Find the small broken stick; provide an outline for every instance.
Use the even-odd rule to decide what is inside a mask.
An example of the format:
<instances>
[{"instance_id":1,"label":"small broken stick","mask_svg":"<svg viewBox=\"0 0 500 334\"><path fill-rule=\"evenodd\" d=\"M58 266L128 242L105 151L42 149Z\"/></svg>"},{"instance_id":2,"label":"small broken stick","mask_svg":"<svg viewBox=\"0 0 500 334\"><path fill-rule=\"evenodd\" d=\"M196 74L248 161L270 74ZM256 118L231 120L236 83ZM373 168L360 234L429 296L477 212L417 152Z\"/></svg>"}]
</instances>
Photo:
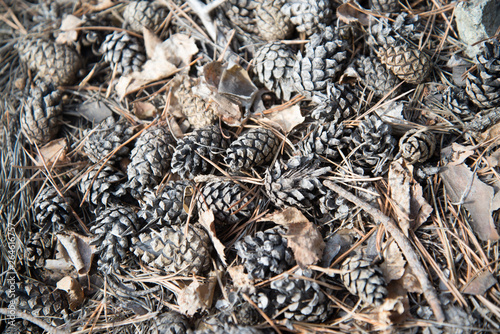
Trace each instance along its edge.
<instances>
[{"instance_id":1,"label":"small broken stick","mask_svg":"<svg viewBox=\"0 0 500 334\"><path fill-rule=\"evenodd\" d=\"M327 187L346 199L360 207L369 214L377 221L381 223L394 239L402 251L408 262L414 274L418 279L423 290L424 296L432 309L437 321L442 322L446 321L446 319L436 292L434 288L429 280L424 268L417 254L409 240L393 220L378 210L331 181L326 180L322 183Z\"/></svg>"}]
</instances>

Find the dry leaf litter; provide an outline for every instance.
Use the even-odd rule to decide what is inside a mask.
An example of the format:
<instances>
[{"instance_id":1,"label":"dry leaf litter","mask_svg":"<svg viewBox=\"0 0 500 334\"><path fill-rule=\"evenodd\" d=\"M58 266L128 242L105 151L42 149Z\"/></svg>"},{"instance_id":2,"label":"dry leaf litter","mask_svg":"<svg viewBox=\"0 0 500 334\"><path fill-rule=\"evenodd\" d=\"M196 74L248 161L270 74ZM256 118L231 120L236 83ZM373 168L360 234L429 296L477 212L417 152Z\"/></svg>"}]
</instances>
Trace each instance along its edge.
<instances>
[{"instance_id":1,"label":"dry leaf litter","mask_svg":"<svg viewBox=\"0 0 500 334\"><path fill-rule=\"evenodd\" d=\"M499 255L500 165L500 67L499 16L488 19L490 34L477 41L477 55L460 40L465 6L495 6L495 1L448 1L234 0L203 2L199 0L117 1L1 1L0 6L1 163L2 331L6 333L354 333L487 333L500 331Z\"/></svg>"}]
</instances>

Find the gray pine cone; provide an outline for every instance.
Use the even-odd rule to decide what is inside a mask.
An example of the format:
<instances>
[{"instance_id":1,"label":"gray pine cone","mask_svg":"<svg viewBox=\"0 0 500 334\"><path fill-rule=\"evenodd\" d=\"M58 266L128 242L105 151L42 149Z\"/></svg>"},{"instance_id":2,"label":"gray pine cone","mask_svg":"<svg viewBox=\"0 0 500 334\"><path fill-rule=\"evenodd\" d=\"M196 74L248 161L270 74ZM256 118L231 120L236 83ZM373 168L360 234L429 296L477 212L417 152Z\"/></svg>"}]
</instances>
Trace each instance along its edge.
<instances>
[{"instance_id":1,"label":"gray pine cone","mask_svg":"<svg viewBox=\"0 0 500 334\"><path fill-rule=\"evenodd\" d=\"M382 97L386 95L395 87L400 83L400 80L389 70L375 57L370 57L360 56L356 62L356 68L364 85L374 92L375 96ZM397 92L396 90L393 94Z\"/></svg>"},{"instance_id":2,"label":"gray pine cone","mask_svg":"<svg viewBox=\"0 0 500 334\"><path fill-rule=\"evenodd\" d=\"M107 64L109 62L112 72L116 66L116 74L126 75L132 72L137 72L141 70L142 66L146 60L143 49L136 38L129 35L123 31L121 32L114 32L108 35L101 46L100 51L103 55L103 59Z\"/></svg>"},{"instance_id":3,"label":"gray pine cone","mask_svg":"<svg viewBox=\"0 0 500 334\"><path fill-rule=\"evenodd\" d=\"M474 74L468 71L466 81L466 91L473 103L474 103L481 108L493 108L500 105L500 44L499 40L494 42L484 42L482 49L482 53L476 56L475 62L479 71Z\"/></svg>"},{"instance_id":4,"label":"gray pine cone","mask_svg":"<svg viewBox=\"0 0 500 334\"><path fill-rule=\"evenodd\" d=\"M127 187L132 195L137 198L142 197L146 189L151 189L160 183L166 173L168 172L172 158L175 141L167 125L163 123L159 123L143 131L137 140L134 148L131 153L131 162L127 165L128 182Z\"/></svg>"},{"instance_id":5,"label":"gray pine cone","mask_svg":"<svg viewBox=\"0 0 500 334\"><path fill-rule=\"evenodd\" d=\"M276 43L269 43L264 45L257 50L254 56L254 71L257 75L260 82L268 89L274 92L278 98L282 98L285 100L289 100L293 91L292 72L293 74L295 61L293 52L289 47L282 43Z\"/></svg>"},{"instance_id":6,"label":"gray pine cone","mask_svg":"<svg viewBox=\"0 0 500 334\"><path fill-rule=\"evenodd\" d=\"M51 257L54 251L54 244L52 236L48 233L43 233L38 232L31 234L26 244L25 255L25 261L28 267L34 269L43 268L45 265L45 261Z\"/></svg>"},{"instance_id":7,"label":"gray pine cone","mask_svg":"<svg viewBox=\"0 0 500 334\"><path fill-rule=\"evenodd\" d=\"M64 229L70 216L70 206L73 200L69 197L62 198L54 188L47 184L39 193L34 203L34 208L37 222L43 233L53 227L56 231L60 231Z\"/></svg>"},{"instance_id":8,"label":"gray pine cone","mask_svg":"<svg viewBox=\"0 0 500 334\"><path fill-rule=\"evenodd\" d=\"M52 84L55 86L72 84L74 82L80 69L84 65L78 53L71 47L65 44L60 44L50 40L42 39L24 39L15 46L19 54L20 60L25 63L32 70L37 72L37 77L44 82Z\"/></svg>"},{"instance_id":9,"label":"gray pine cone","mask_svg":"<svg viewBox=\"0 0 500 334\"><path fill-rule=\"evenodd\" d=\"M344 128L343 124L338 124L334 122L329 122L331 123L324 123L312 124L309 128L307 137L301 142L300 146L305 155L310 154L316 154L330 159L334 159L338 158L340 154L339 152L347 148L348 142L345 137L350 136L350 132Z\"/></svg>"},{"instance_id":10,"label":"gray pine cone","mask_svg":"<svg viewBox=\"0 0 500 334\"><path fill-rule=\"evenodd\" d=\"M190 134L186 135L178 141L173 155L171 164L172 172L177 173L183 178L187 178L192 179L197 175L209 173L212 168L211 164L201 157L202 156L217 164L221 158L221 154L227 147L227 140L223 137L219 125L214 125L195 130Z\"/></svg>"},{"instance_id":11,"label":"gray pine cone","mask_svg":"<svg viewBox=\"0 0 500 334\"><path fill-rule=\"evenodd\" d=\"M278 207L293 206L300 208L307 209L311 208L315 200L326 191L318 177L324 175L330 171L330 167L325 167L319 168L320 160L313 155L307 156L297 156L293 157L286 162L281 161L277 161L274 166L267 169L265 173L265 177L264 181L265 191L269 199Z\"/></svg>"},{"instance_id":12,"label":"gray pine cone","mask_svg":"<svg viewBox=\"0 0 500 334\"><path fill-rule=\"evenodd\" d=\"M402 44L410 42L417 46L425 30L425 26L421 23L418 15L410 16L406 13L403 13L398 15L393 23L387 18L383 17L379 19L378 23L369 26L369 31L367 42L368 44L376 47Z\"/></svg>"},{"instance_id":13,"label":"gray pine cone","mask_svg":"<svg viewBox=\"0 0 500 334\"><path fill-rule=\"evenodd\" d=\"M221 298L214 304L218 311L215 315L214 319L217 323L224 324L237 324L241 326L254 326L260 322L260 317L258 312L250 303L246 301L238 291L228 290L225 295L228 298Z\"/></svg>"},{"instance_id":14,"label":"gray pine cone","mask_svg":"<svg viewBox=\"0 0 500 334\"><path fill-rule=\"evenodd\" d=\"M436 139L433 133L428 131L420 131L416 129L411 129L405 133L403 137L399 140L399 151L401 155L408 163L412 164L417 163L421 163L427 161L434 153L436 145Z\"/></svg>"},{"instance_id":15,"label":"gray pine cone","mask_svg":"<svg viewBox=\"0 0 500 334\"><path fill-rule=\"evenodd\" d=\"M244 133L234 141L232 142L226 151L225 163L228 164L230 169L235 172L244 169L248 169L262 165L267 164L273 160L281 144L279 139L272 130L264 128L254 128Z\"/></svg>"},{"instance_id":16,"label":"gray pine cone","mask_svg":"<svg viewBox=\"0 0 500 334\"><path fill-rule=\"evenodd\" d=\"M465 90L461 88L453 86L455 87L447 87L443 94L442 99L445 106L451 111L457 115L461 117L469 116L474 113L472 107L471 109L470 101Z\"/></svg>"},{"instance_id":17,"label":"gray pine cone","mask_svg":"<svg viewBox=\"0 0 500 334\"><path fill-rule=\"evenodd\" d=\"M390 13L397 12L400 8L399 0L370 0L371 8L373 10L384 13Z\"/></svg>"},{"instance_id":18,"label":"gray pine cone","mask_svg":"<svg viewBox=\"0 0 500 334\"><path fill-rule=\"evenodd\" d=\"M117 202L118 198L126 194L126 190L122 183L127 177L120 171L107 166L105 166L98 175L99 167L95 167L89 171L82 175L82 177L78 186L80 192L84 195L89 191L87 199L94 211L107 206L112 203Z\"/></svg>"},{"instance_id":19,"label":"gray pine cone","mask_svg":"<svg viewBox=\"0 0 500 334\"><path fill-rule=\"evenodd\" d=\"M186 231L186 226L176 227L162 226L158 231L152 230L140 233L137 237L132 238L132 245L131 250L145 263L151 267L163 270L167 273L174 273L202 275L206 273L210 268L211 264L211 255L212 247L210 239L206 231L192 223L187 226L187 234Z\"/></svg>"},{"instance_id":20,"label":"gray pine cone","mask_svg":"<svg viewBox=\"0 0 500 334\"><path fill-rule=\"evenodd\" d=\"M387 295L386 283L380 269L360 253L356 253L345 259L341 266L342 273L341 274L342 281L349 292L360 297L363 302L371 306L378 306L382 304Z\"/></svg>"},{"instance_id":21,"label":"gray pine cone","mask_svg":"<svg viewBox=\"0 0 500 334\"><path fill-rule=\"evenodd\" d=\"M136 213L130 208L126 206L114 205L105 209L99 213L94 225L89 229L93 236L90 244L96 246L96 250L99 254L98 266L101 271L110 275L113 271L118 271L122 260L124 260L130 247L130 237L138 228L138 224L136 220Z\"/></svg>"},{"instance_id":22,"label":"gray pine cone","mask_svg":"<svg viewBox=\"0 0 500 334\"><path fill-rule=\"evenodd\" d=\"M261 38L267 41L280 40L287 38L293 30L293 27L290 21L290 17L280 10L287 2L287 0L266 0L262 1L257 1L258 5L256 9L255 18L255 23L259 34Z\"/></svg>"},{"instance_id":23,"label":"gray pine cone","mask_svg":"<svg viewBox=\"0 0 500 334\"><path fill-rule=\"evenodd\" d=\"M333 27L328 26L326 29L311 36L310 42L305 45L305 52L303 56L300 51L297 55L293 73L292 74L296 90L301 94L309 98L318 93L325 93L329 83L332 83L335 78L347 63L347 54L348 42L340 38Z\"/></svg>"},{"instance_id":24,"label":"gray pine cone","mask_svg":"<svg viewBox=\"0 0 500 334\"><path fill-rule=\"evenodd\" d=\"M131 30L141 34L144 27L154 31L157 29L166 17L168 13L167 9L160 6L156 1L142 0L137 1L131 1L125 8L123 15L125 23Z\"/></svg>"},{"instance_id":25,"label":"gray pine cone","mask_svg":"<svg viewBox=\"0 0 500 334\"><path fill-rule=\"evenodd\" d=\"M157 186L155 189L146 192L144 196L144 202L141 202L141 209L138 213L138 216L146 220L147 224L150 226L162 226L181 225L186 222L188 215L187 208L184 207L185 197L191 195L188 188L192 185L187 181L172 181L160 187L159 190ZM189 202L185 204L189 206Z\"/></svg>"},{"instance_id":26,"label":"gray pine cone","mask_svg":"<svg viewBox=\"0 0 500 334\"><path fill-rule=\"evenodd\" d=\"M249 33L257 35L259 31L256 22L256 15L257 9L260 5L260 1L254 0L226 0L222 5L226 15L231 23L236 25L243 30Z\"/></svg>"},{"instance_id":27,"label":"gray pine cone","mask_svg":"<svg viewBox=\"0 0 500 334\"><path fill-rule=\"evenodd\" d=\"M364 169L366 173L374 175L380 175L386 172L389 162L392 160L396 142L394 138L391 134L391 129L390 125L385 123L376 115L370 115L365 118L353 132L351 144L351 150L355 150L352 161L353 165L358 166Z\"/></svg>"},{"instance_id":28,"label":"gray pine cone","mask_svg":"<svg viewBox=\"0 0 500 334\"><path fill-rule=\"evenodd\" d=\"M20 120L21 127L25 135L33 142L40 145L52 140L58 132L60 127L62 115L61 94L59 90L54 90L53 87L47 85L42 82L38 82L36 87L31 90L30 95L24 102Z\"/></svg>"},{"instance_id":29,"label":"gray pine cone","mask_svg":"<svg viewBox=\"0 0 500 334\"><path fill-rule=\"evenodd\" d=\"M123 119L117 122L111 115L92 129L85 130L84 134L86 139L82 148L88 157L93 163L97 163L104 159L133 135L133 131ZM123 157L128 156L129 152L128 147L124 146L119 149L110 159L108 162L111 163Z\"/></svg>"},{"instance_id":30,"label":"gray pine cone","mask_svg":"<svg viewBox=\"0 0 500 334\"><path fill-rule=\"evenodd\" d=\"M431 61L428 55L407 43L404 43L399 45L386 45L378 49L377 55L382 63L386 65L388 69L392 71L396 76L402 80L412 84L419 84L423 82L431 70Z\"/></svg>"},{"instance_id":31,"label":"gray pine cone","mask_svg":"<svg viewBox=\"0 0 500 334\"><path fill-rule=\"evenodd\" d=\"M253 213L256 206L255 201L253 197L253 193L249 193L238 184L232 181L214 181L206 184L202 189L197 204L201 213L208 209L212 210L217 223L221 226L240 223L249 219Z\"/></svg>"},{"instance_id":32,"label":"gray pine cone","mask_svg":"<svg viewBox=\"0 0 500 334\"><path fill-rule=\"evenodd\" d=\"M330 24L334 15L332 7L332 1L328 0L288 0L286 4L281 9L282 12L289 17L293 25L295 25L298 32L302 32L309 36L322 31Z\"/></svg>"},{"instance_id":33,"label":"gray pine cone","mask_svg":"<svg viewBox=\"0 0 500 334\"><path fill-rule=\"evenodd\" d=\"M329 316L328 307L329 300L322 291L320 285L313 281L294 277L297 276L304 276L308 278L313 278L312 270L304 270L298 269L291 278L287 273L283 278L271 282L270 288L265 288L259 291L257 295L253 297L259 307L269 316L288 319L303 322L318 323L323 321Z\"/></svg>"},{"instance_id":34,"label":"gray pine cone","mask_svg":"<svg viewBox=\"0 0 500 334\"><path fill-rule=\"evenodd\" d=\"M319 102L319 106L311 112L311 117L321 122L332 122L339 123L356 115L359 108L359 101L357 92L348 85L338 84L334 83L327 86L327 96L322 98Z\"/></svg>"},{"instance_id":35,"label":"gray pine cone","mask_svg":"<svg viewBox=\"0 0 500 334\"><path fill-rule=\"evenodd\" d=\"M242 260L250 279L268 279L276 275L280 274L289 269L296 263L291 250L287 246L287 240L284 236L287 232L283 229L278 227L262 231L258 231L254 237L247 235L244 239L237 242L234 246Z\"/></svg>"},{"instance_id":36,"label":"gray pine cone","mask_svg":"<svg viewBox=\"0 0 500 334\"><path fill-rule=\"evenodd\" d=\"M159 315L154 320L153 318L152 323L148 331L149 334L184 334L188 333L190 328L188 319L184 315L174 311L169 311Z\"/></svg>"},{"instance_id":37,"label":"gray pine cone","mask_svg":"<svg viewBox=\"0 0 500 334\"><path fill-rule=\"evenodd\" d=\"M235 325L222 324L210 326L210 328L206 328L202 330L197 330L192 333L195 334L264 334L264 332L254 327L250 327Z\"/></svg>"},{"instance_id":38,"label":"gray pine cone","mask_svg":"<svg viewBox=\"0 0 500 334\"><path fill-rule=\"evenodd\" d=\"M174 78L174 80L178 80L179 84L178 88L174 91L174 95L177 100L179 106L181 106L181 113L185 116L192 127L196 129L206 127L214 124L218 118L218 115L212 104L194 93L194 91L199 84L200 79L195 79L186 75L179 75Z\"/></svg>"}]
</instances>

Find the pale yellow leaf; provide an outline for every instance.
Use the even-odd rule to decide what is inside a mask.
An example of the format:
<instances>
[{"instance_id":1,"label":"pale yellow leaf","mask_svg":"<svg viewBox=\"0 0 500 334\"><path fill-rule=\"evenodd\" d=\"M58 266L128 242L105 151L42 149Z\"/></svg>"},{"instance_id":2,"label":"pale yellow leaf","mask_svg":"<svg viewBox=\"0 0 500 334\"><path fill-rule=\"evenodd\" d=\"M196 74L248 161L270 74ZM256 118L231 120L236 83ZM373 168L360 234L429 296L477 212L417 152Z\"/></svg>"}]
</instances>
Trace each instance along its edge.
<instances>
[{"instance_id":1,"label":"pale yellow leaf","mask_svg":"<svg viewBox=\"0 0 500 334\"><path fill-rule=\"evenodd\" d=\"M60 139L56 139L46 144L39 149L40 154L36 156L36 166L43 166L45 162L45 164L50 168L53 164L58 163L65 163L70 161L66 156L67 151L68 147L66 138L62 138Z\"/></svg>"},{"instance_id":2,"label":"pale yellow leaf","mask_svg":"<svg viewBox=\"0 0 500 334\"><path fill-rule=\"evenodd\" d=\"M391 242L388 247L384 251L384 262L380 266L386 282L400 279L403 275L405 271L406 262L400 249L395 242Z\"/></svg>"},{"instance_id":3,"label":"pale yellow leaf","mask_svg":"<svg viewBox=\"0 0 500 334\"><path fill-rule=\"evenodd\" d=\"M67 295L69 306L72 311L76 311L83 302L84 300L84 293L82 288L79 282L75 279L69 276L66 276L57 283L57 289L62 290L67 292Z\"/></svg>"},{"instance_id":4,"label":"pale yellow leaf","mask_svg":"<svg viewBox=\"0 0 500 334\"><path fill-rule=\"evenodd\" d=\"M297 104L279 111L277 111L267 115L262 120L268 123L272 126L276 128L281 130L286 133L290 132L294 127L304 122L305 118L302 116L300 108Z\"/></svg>"},{"instance_id":5,"label":"pale yellow leaf","mask_svg":"<svg viewBox=\"0 0 500 334\"><path fill-rule=\"evenodd\" d=\"M225 250L225 247L219 239L217 238L215 228L215 221L213 211L208 209L202 212L199 216L199 222L205 229L209 235L213 245L223 265L227 266L224 250Z\"/></svg>"},{"instance_id":6,"label":"pale yellow leaf","mask_svg":"<svg viewBox=\"0 0 500 334\"><path fill-rule=\"evenodd\" d=\"M78 32L74 29L81 26L85 22L79 18L75 16L70 14L71 15L66 15L62 21L60 29L61 31L56 38L56 42L62 44L70 44L74 42L78 39Z\"/></svg>"}]
</instances>

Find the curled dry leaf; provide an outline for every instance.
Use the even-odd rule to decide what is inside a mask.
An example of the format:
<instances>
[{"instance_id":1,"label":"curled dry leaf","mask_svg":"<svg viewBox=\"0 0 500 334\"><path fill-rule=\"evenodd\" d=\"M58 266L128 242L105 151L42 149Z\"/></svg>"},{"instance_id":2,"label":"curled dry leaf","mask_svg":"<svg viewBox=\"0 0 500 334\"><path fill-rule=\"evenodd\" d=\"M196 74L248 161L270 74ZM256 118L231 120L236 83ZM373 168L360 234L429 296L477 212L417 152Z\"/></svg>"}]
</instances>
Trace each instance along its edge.
<instances>
[{"instance_id":1,"label":"curled dry leaf","mask_svg":"<svg viewBox=\"0 0 500 334\"><path fill-rule=\"evenodd\" d=\"M232 126L239 126L241 123L242 114L239 106L223 95L219 94L209 87L210 86L206 83L203 82L193 88L193 93L199 96L208 101L212 101L216 112L227 125Z\"/></svg>"},{"instance_id":2,"label":"curled dry leaf","mask_svg":"<svg viewBox=\"0 0 500 334\"><path fill-rule=\"evenodd\" d=\"M220 259L224 266L227 266L224 250L225 250L225 247L219 239L217 238L215 230L215 225L213 211L209 209L200 214L199 218L199 222L205 229L209 235L213 245Z\"/></svg>"},{"instance_id":3,"label":"curled dry leaf","mask_svg":"<svg viewBox=\"0 0 500 334\"><path fill-rule=\"evenodd\" d=\"M420 283L418 279L413 273L411 267L407 264L405 268L405 271L403 276L399 281L405 290L406 289L408 292L413 293L423 293L423 290Z\"/></svg>"},{"instance_id":4,"label":"curled dry leaf","mask_svg":"<svg viewBox=\"0 0 500 334\"><path fill-rule=\"evenodd\" d=\"M398 220L399 226L405 235L408 236L408 232L410 227L410 214L411 192L410 182L412 181L412 177L413 171L411 166L408 167L402 158L394 161L390 164L388 179L390 189L390 193L397 216Z\"/></svg>"},{"instance_id":5,"label":"curled dry leaf","mask_svg":"<svg viewBox=\"0 0 500 334\"><path fill-rule=\"evenodd\" d=\"M153 104L149 102L138 101L133 103L133 111L136 116L140 119L144 119L151 118L155 117L157 113L157 109L156 108Z\"/></svg>"},{"instance_id":6,"label":"curled dry leaf","mask_svg":"<svg viewBox=\"0 0 500 334\"><path fill-rule=\"evenodd\" d=\"M491 167L496 167L500 166L500 149L498 149L495 151L486 158L487 162L489 163Z\"/></svg>"},{"instance_id":7,"label":"curled dry leaf","mask_svg":"<svg viewBox=\"0 0 500 334\"><path fill-rule=\"evenodd\" d=\"M57 289L62 290L67 292L67 295L69 306L72 311L76 311L83 302L84 298L84 293L82 288L79 282L75 279L69 276L66 276L57 283Z\"/></svg>"},{"instance_id":8,"label":"curled dry leaf","mask_svg":"<svg viewBox=\"0 0 500 334\"><path fill-rule=\"evenodd\" d=\"M78 39L78 32L74 29L83 25L84 21L76 16L69 14L71 15L66 15L64 19L62 20L60 29L61 31L56 39L56 42L62 44L70 44L74 42Z\"/></svg>"},{"instance_id":9,"label":"curled dry leaf","mask_svg":"<svg viewBox=\"0 0 500 334\"><path fill-rule=\"evenodd\" d=\"M462 290L463 293L473 295L483 295L494 285L498 283L497 279L488 271L486 271L481 274L475 277L470 281L466 284Z\"/></svg>"},{"instance_id":10,"label":"curled dry leaf","mask_svg":"<svg viewBox=\"0 0 500 334\"><path fill-rule=\"evenodd\" d=\"M92 258L96 247L89 245L89 238L84 236L79 235L75 233L57 233L56 236L59 242L63 247L61 250L64 252L61 257L61 261L65 261L70 260L73 265L77 271L79 275L87 274L91 268Z\"/></svg>"},{"instance_id":11,"label":"curled dry leaf","mask_svg":"<svg viewBox=\"0 0 500 334\"><path fill-rule=\"evenodd\" d=\"M384 253L384 262L380 266L386 282L400 279L403 275L405 271L406 262L400 249L395 242L391 242L388 247L385 248Z\"/></svg>"},{"instance_id":12,"label":"curled dry leaf","mask_svg":"<svg viewBox=\"0 0 500 334\"><path fill-rule=\"evenodd\" d=\"M286 133L290 132L294 127L304 122L305 118L302 116L300 108L297 104L292 106L272 113L267 115L262 120L267 123L276 128Z\"/></svg>"},{"instance_id":13,"label":"curled dry leaf","mask_svg":"<svg viewBox=\"0 0 500 334\"><path fill-rule=\"evenodd\" d=\"M343 4L337 7L337 16L339 20L347 24L352 24L358 22L364 26L368 26L370 22L370 17L362 12L357 4L353 0Z\"/></svg>"},{"instance_id":14,"label":"curled dry leaf","mask_svg":"<svg viewBox=\"0 0 500 334\"><path fill-rule=\"evenodd\" d=\"M272 221L287 228L287 233L285 236L288 241L288 245L292 250L297 263L302 269L317 262L322 259L323 251L325 248L325 244L317 226L312 223L296 208L289 207L279 212L266 216L260 220Z\"/></svg>"},{"instance_id":15,"label":"curled dry leaf","mask_svg":"<svg viewBox=\"0 0 500 334\"><path fill-rule=\"evenodd\" d=\"M387 285L388 295L386 299L383 304L376 308L374 311L377 317L378 322L381 323L385 327L394 324L402 323L410 316L409 309L410 311L409 298L408 300L407 292L397 281L393 281Z\"/></svg>"},{"instance_id":16,"label":"curled dry leaf","mask_svg":"<svg viewBox=\"0 0 500 334\"><path fill-rule=\"evenodd\" d=\"M81 103L77 108L77 115L82 116L90 122L99 123L113 114L111 110L106 104L101 101L92 101L88 102Z\"/></svg>"},{"instance_id":17,"label":"curled dry leaf","mask_svg":"<svg viewBox=\"0 0 500 334\"><path fill-rule=\"evenodd\" d=\"M66 138L60 138L62 139L57 139L49 142L39 149L39 154L36 158L36 162L35 162L37 166L43 166L45 162L45 164L50 167L52 165L58 163L64 163L69 162L66 156L67 151L68 147Z\"/></svg>"},{"instance_id":18,"label":"curled dry leaf","mask_svg":"<svg viewBox=\"0 0 500 334\"><path fill-rule=\"evenodd\" d=\"M232 279L233 283L241 292L252 295L257 291L251 279L249 279L248 275L245 271L245 267L242 265L233 266L228 268L227 270Z\"/></svg>"},{"instance_id":19,"label":"curled dry leaf","mask_svg":"<svg viewBox=\"0 0 500 334\"><path fill-rule=\"evenodd\" d=\"M177 302L179 306L179 312L188 316L192 316L199 311L207 310L211 307L213 296L214 290L217 282L216 277L211 276L205 283L200 283L196 278L187 286L181 290L177 298Z\"/></svg>"},{"instance_id":20,"label":"curled dry leaf","mask_svg":"<svg viewBox=\"0 0 500 334\"><path fill-rule=\"evenodd\" d=\"M411 187L411 193L410 214L410 218L412 222L412 228L415 230L428 220L433 210L432 206L429 204L423 196L423 191L421 185L417 182L413 180Z\"/></svg>"}]
</instances>

